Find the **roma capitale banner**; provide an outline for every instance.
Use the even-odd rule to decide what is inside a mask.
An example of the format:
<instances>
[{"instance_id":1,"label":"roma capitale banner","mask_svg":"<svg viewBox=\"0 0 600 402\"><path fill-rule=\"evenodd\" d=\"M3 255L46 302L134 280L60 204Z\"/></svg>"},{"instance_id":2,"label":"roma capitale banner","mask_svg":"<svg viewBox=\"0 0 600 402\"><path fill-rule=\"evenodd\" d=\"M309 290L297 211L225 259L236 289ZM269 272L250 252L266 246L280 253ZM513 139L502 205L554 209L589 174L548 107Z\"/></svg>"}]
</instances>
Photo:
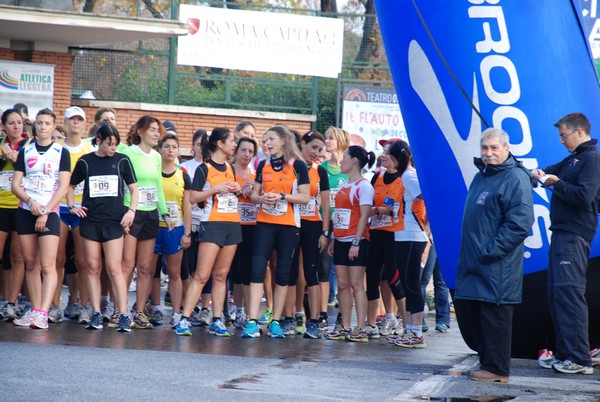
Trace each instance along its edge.
<instances>
[{"instance_id":1,"label":"roma capitale banner","mask_svg":"<svg viewBox=\"0 0 600 402\"><path fill-rule=\"evenodd\" d=\"M278 13L236 10L190 5L180 5L180 20L190 25L188 36L178 37L178 64L232 69L336 78L341 71L342 61L344 28L342 19L306 16Z\"/></svg>"}]
</instances>

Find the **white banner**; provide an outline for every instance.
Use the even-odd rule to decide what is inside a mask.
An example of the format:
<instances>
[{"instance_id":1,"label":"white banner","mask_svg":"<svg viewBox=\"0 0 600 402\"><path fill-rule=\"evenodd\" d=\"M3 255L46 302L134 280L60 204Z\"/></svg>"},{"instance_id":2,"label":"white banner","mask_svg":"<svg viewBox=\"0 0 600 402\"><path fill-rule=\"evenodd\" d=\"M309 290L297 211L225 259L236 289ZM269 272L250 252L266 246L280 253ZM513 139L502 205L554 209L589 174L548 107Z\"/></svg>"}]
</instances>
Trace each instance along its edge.
<instances>
[{"instance_id":1,"label":"white banner","mask_svg":"<svg viewBox=\"0 0 600 402\"><path fill-rule=\"evenodd\" d=\"M232 69L336 78L341 71L343 48L343 19L303 16L281 13L233 10L190 5L180 5L180 20L189 24L189 34L178 38L178 64Z\"/></svg>"},{"instance_id":2,"label":"white banner","mask_svg":"<svg viewBox=\"0 0 600 402\"><path fill-rule=\"evenodd\" d=\"M394 89L370 87L345 87L344 92L342 128L350 133L354 144L363 146L370 151L381 152L382 148L379 144L379 139L400 138L408 142L406 131Z\"/></svg>"},{"instance_id":3,"label":"white banner","mask_svg":"<svg viewBox=\"0 0 600 402\"><path fill-rule=\"evenodd\" d=\"M29 117L32 121L38 111L44 108L53 108L54 80L54 65L22 62L17 62L0 60L0 109L5 110L11 108L18 103L23 103L28 107L29 113Z\"/></svg>"}]
</instances>

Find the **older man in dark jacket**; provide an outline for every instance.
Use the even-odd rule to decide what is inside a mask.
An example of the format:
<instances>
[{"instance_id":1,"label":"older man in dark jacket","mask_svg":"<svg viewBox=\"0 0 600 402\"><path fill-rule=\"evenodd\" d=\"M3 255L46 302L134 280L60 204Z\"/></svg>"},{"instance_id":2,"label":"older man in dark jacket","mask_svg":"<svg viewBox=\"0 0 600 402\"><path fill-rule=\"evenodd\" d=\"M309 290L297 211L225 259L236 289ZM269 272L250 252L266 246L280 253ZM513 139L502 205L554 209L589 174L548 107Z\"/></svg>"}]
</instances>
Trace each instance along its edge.
<instances>
[{"instance_id":1,"label":"older man in dark jacket","mask_svg":"<svg viewBox=\"0 0 600 402\"><path fill-rule=\"evenodd\" d=\"M469 346L478 352L480 360L480 370L469 372L469 378L476 381L497 382L509 382L512 324L514 305L521 303L522 289L524 241L529 234L534 220L532 195L533 177L510 153L508 135L500 130L491 128L482 132L481 147L481 158L475 158L475 164L480 171L471 184L465 204L456 285L455 304L458 323L463 337Z\"/></svg>"}]
</instances>

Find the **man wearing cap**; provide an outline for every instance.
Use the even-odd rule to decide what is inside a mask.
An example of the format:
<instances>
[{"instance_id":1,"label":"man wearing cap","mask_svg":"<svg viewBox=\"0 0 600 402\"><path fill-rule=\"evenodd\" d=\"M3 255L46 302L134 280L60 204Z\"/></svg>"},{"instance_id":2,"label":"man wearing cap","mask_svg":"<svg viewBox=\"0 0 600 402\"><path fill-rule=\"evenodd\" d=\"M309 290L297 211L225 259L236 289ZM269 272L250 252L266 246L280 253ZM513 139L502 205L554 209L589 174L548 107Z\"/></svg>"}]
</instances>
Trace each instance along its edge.
<instances>
[{"instance_id":1,"label":"man wearing cap","mask_svg":"<svg viewBox=\"0 0 600 402\"><path fill-rule=\"evenodd\" d=\"M65 267L68 275L73 275L73 279L67 282L72 283L77 283L76 276L78 271L85 277L87 269L83 244L79 235L80 218L70 212L73 208L81 206L83 191L83 181L75 190L75 205L67 205L66 197L61 201L60 206L61 230L59 247L57 256L58 284L48 317L51 322L61 322L63 313L60 308L60 297L63 274L63 267ZM75 167L77 161L82 155L92 152L92 147L91 143L82 139L86 134L86 113L79 107L73 106L66 109L64 117L64 124L66 135L62 143L63 147L69 151L71 159L71 170ZM87 324L91 313L91 304L87 310L85 306L89 300L87 285L84 280L79 282L81 286L79 290L81 303L79 306L75 287L72 291L76 294L70 294L69 299L65 313L69 319L79 315L79 322ZM65 265L67 258L66 244L69 230L72 230L75 247L75 264L77 268L77 272L70 272L68 264Z\"/></svg>"},{"instance_id":2,"label":"man wearing cap","mask_svg":"<svg viewBox=\"0 0 600 402\"><path fill-rule=\"evenodd\" d=\"M165 129L165 134L170 134L177 135L177 129L174 123L173 123L169 121L164 121L162 124Z\"/></svg>"}]
</instances>

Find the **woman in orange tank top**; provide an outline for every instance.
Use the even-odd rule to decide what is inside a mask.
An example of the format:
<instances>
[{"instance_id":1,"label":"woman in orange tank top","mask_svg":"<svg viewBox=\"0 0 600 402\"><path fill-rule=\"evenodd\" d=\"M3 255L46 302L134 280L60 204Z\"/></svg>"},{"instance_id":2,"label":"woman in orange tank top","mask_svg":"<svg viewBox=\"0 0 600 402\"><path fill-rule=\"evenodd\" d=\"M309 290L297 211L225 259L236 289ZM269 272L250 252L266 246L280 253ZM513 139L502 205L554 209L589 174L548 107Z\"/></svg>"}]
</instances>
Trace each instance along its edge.
<instances>
[{"instance_id":1,"label":"woman in orange tank top","mask_svg":"<svg viewBox=\"0 0 600 402\"><path fill-rule=\"evenodd\" d=\"M273 250L277 250L276 286L274 293L274 319L269 325L269 337L284 338L278 319L282 314L290 281L290 272L293 258L299 239L300 216L299 205L309 203L309 186L308 169L295 143L292 133L285 126L279 125L269 129L262 138L271 157L259 164L251 198L252 202L262 204L258 213L253 246L252 271L250 290L250 299L248 305L250 319L241 337L252 338L260 336L257 320L267 263Z\"/></svg>"},{"instance_id":2,"label":"woman in orange tank top","mask_svg":"<svg viewBox=\"0 0 600 402\"><path fill-rule=\"evenodd\" d=\"M197 267L185 295L182 317L176 327L176 335L191 336L189 319L205 284L212 275L213 282L212 291L212 301L213 319L209 326L208 333L226 338L231 335L221 317L227 291L226 280L238 245L242 240L240 221L237 209L237 204L241 189L240 185L236 182L233 168L226 162L227 158L233 156L236 146L232 132L225 128L214 128L209 136L204 136L202 140L204 163L198 166L194 175L190 197L190 203L204 203L204 212L202 216L198 236L199 243Z\"/></svg>"},{"instance_id":3,"label":"woman in orange tank top","mask_svg":"<svg viewBox=\"0 0 600 402\"><path fill-rule=\"evenodd\" d=\"M309 203L300 207L301 222L299 246L295 257L291 285L288 291L288 297L285 309L285 318L282 328L285 334L302 334L305 338L320 339L322 335L318 320L321 310L321 289L319 285L319 273L320 253L327 251L329 240L330 208L329 191L329 178L325 168L317 164L322 150L325 146L325 138L319 132L310 131L302 136L301 145L302 155L309 165L310 193ZM308 302L310 313L309 321L305 321L304 304L305 287L308 294Z\"/></svg>"},{"instance_id":4,"label":"woman in orange tank top","mask_svg":"<svg viewBox=\"0 0 600 402\"><path fill-rule=\"evenodd\" d=\"M258 145L254 138L246 136L238 138L235 154L235 164L236 180L241 187L241 194L238 201L238 211L242 227L242 242L238 247L232 266L231 275L234 286L234 301L236 308L236 314L233 326L242 329L247 323L246 307L249 299L251 268L249 262L252 258L252 249L256 220L257 211L259 206L251 202L250 198L256 173L251 162L257 153Z\"/></svg>"}]
</instances>

